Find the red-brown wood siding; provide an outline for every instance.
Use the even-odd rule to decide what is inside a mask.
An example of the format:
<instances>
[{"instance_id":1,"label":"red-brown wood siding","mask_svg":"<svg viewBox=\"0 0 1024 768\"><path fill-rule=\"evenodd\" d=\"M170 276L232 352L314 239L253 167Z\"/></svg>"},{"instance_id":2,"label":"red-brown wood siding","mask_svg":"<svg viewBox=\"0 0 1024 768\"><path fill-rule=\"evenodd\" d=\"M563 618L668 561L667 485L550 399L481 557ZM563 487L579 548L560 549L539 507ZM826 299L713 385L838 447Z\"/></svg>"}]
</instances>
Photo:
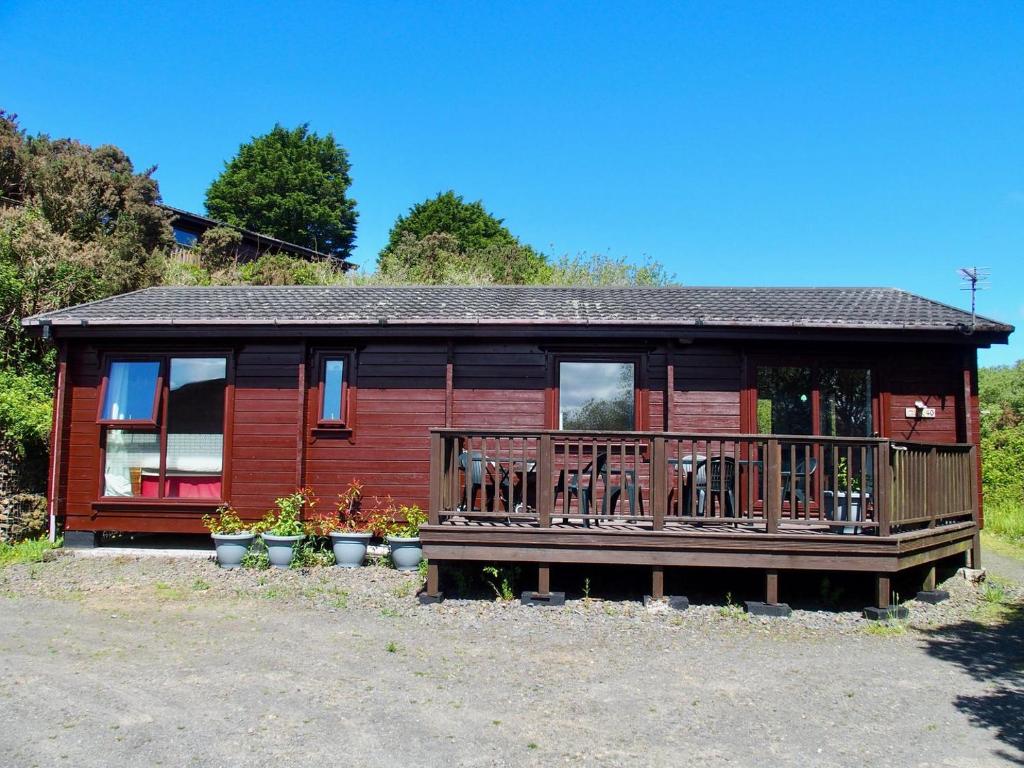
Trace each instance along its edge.
<instances>
[{"instance_id":1,"label":"red-brown wood siding","mask_svg":"<svg viewBox=\"0 0 1024 768\"><path fill-rule=\"evenodd\" d=\"M373 497L390 495L398 504L417 505L425 509L428 501L429 469L429 428L445 425L446 342L420 344L371 343L358 352L357 370L351 383L356 391L355 412L352 430L308 430L305 481L321 499L321 513L333 512L338 497L353 479L363 483L365 504L373 504ZM316 398L310 398L309 424L315 424Z\"/></svg>"},{"instance_id":2,"label":"red-brown wood siding","mask_svg":"<svg viewBox=\"0 0 1024 768\"><path fill-rule=\"evenodd\" d=\"M917 355L911 354L888 362L883 372L882 381L888 396L889 436L895 439L956 443L963 433L964 416L962 409L962 359L958 353L946 354ZM912 408L919 399L927 406L936 410L935 418L919 418L906 416L906 408Z\"/></svg>"},{"instance_id":3,"label":"red-brown wood siding","mask_svg":"<svg viewBox=\"0 0 1024 768\"><path fill-rule=\"evenodd\" d=\"M232 478L230 500L242 517L254 519L263 515L275 498L294 492L297 484L296 458L297 452L296 436L300 434L299 391L298 369L303 360L301 343L276 343L272 344L248 344L236 354L235 396L233 440L230 449Z\"/></svg>"},{"instance_id":4,"label":"red-brown wood siding","mask_svg":"<svg viewBox=\"0 0 1024 768\"><path fill-rule=\"evenodd\" d=\"M447 340L413 342L394 340L311 339L237 344L231 433L227 439L230 500L245 518L258 518L280 497L304 482L321 497L322 511L333 511L337 496L355 478L364 483L366 497L390 495L400 504L428 504L429 427L446 425L501 430L507 428L541 429L549 425L553 362L567 347L563 341L553 353L547 340ZM655 344L627 349L647 368L637 378L646 384L639 403L650 428L693 433L736 433L749 429L753 419L749 381L750 360L818 352L798 345L739 345L707 342L671 348ZM202 531L200 517L210 504L99 503L101 430L96 423L102 358L93 344L68 341L67 415L58 484L69 530ZM897 346L851 348L850 360L870 359L884 412L880 430L894 438L955 442L967 434L976 443L978 421L975 355L960 348L937 347L926 354L907 354ZM319 349L356 349L349 385L352 402L349 429L317 429L315 378L306 367ZM937 410L936 419L908 419L903 410L919 399ZM673 374L669 391L668 364L671 359ZM594 343L579 348L594 352Z\"/></svg>"},{"instance_id":5,"label":"red-brown wood siding","mask_svg":"<svg viewBox=\"0 0 1024 768\"><path fill-rule=\"evenodd\" d=\"M731 349L696 345L675 351L674 359L674 381L673 404L669 422L671 432L738 433L742 431L741 418L741 403L743 360L741 354Z\"/></svg>"}]
</instances>

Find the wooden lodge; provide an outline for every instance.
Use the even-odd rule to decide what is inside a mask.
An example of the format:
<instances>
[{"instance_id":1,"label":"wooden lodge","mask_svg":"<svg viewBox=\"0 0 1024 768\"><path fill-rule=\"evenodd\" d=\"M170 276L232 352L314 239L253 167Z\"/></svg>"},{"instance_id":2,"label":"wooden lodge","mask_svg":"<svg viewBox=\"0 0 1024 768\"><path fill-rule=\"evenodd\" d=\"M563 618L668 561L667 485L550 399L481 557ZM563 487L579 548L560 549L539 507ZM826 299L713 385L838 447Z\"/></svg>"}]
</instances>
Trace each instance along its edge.
<instances>
[{"instance_id":1,"label":"wooden lodge","mask_svg":"<svg viewBox=\"0 0 1024 768\"><path fill-rule=\"evenodd\" d=\"M258 518L279 497L307 485L328 501L358 478L368 497L385 494L429 510L421 536L429 562L427 593L439 592L439 567L466 560L537 564L539 598L551 593L550 567L564 562L650 566L652 595L662 595L666 567L754 568L765 573L766 603L778 603L778 574L815 570L864 572L876 578L878 607L888 606L891 577L913 567L933 583L935 562L967 553L977 565L981 523L976 350L1007 339L1013 328L892 288L215 287L154 288L26 319L25 325L55 341L59 356L49 502L69 544L91 543L98 532L201 532L201 516L229 501L245 518Z\"/></svg>"}]
</instances>

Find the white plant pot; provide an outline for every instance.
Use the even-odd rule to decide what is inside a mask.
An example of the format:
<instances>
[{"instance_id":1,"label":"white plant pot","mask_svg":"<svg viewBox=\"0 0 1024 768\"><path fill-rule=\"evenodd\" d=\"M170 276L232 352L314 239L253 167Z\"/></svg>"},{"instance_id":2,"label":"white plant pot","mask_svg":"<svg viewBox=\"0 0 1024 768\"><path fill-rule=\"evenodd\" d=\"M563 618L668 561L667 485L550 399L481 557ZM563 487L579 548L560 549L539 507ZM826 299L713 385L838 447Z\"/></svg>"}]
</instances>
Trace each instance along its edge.
<instances>
[{"instance_id":1,"label":"white plant pot","mask_svg":"<svg viewBox=\"0 0 1024 768\"><path fill-rule=\"evenodd\" d=\"M825 502L825 511L826 519L834 521L863 522L863 501L869 498L869 494L863 494L858 491L848 494L844 491L824 491L823 495ZM850 525L839 527L832 527L833 532L848 534L860 533L863 526Z\"/></svg>"}]
</instances>

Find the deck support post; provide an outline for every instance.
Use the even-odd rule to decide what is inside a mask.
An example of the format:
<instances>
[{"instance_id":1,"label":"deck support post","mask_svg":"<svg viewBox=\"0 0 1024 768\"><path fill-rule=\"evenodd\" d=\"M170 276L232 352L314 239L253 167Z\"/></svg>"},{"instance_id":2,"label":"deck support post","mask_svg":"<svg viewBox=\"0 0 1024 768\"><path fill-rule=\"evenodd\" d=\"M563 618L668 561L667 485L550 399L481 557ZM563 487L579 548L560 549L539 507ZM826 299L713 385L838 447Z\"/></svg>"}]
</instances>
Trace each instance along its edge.
<instances>
[{"instance_id":1,"label":"deck support post","mask_svg":"<svg viewBox=\"0 0 1024 768\"><path fill-rule=\"evenodd\" d=\"M924 576L922 580L922 591L931 591L935 590L936 584L936 567L933 562L926 567Z\"/></svg>"},{"instance_id":2,"label":"deck support post","mask_svg":"<svg viewBox=\"0 0 1024 768\"><path fill-rule=\"evenodd\" d=\"M779 575L777 570L768 570L765 574L765 590L766 598L764 602L752 601L746 601L745 605L748 613L753 616L776 617L782 618L789 617L792 611L788 604L779 602Z\"/></svg>"},{"instance_id":3,"label":"deck support post","mask_svg":"<svg viewBox=\"0 0 1024 768\"><path fill-rule=\"evenodd\" d=\"M769 604L778 604L778 584L779 580L777 571L766 571L766 602Z\"/></svg>"},{"instance_id":4,"label":"deck support post","mask_svg":"<svg viewBox=\"0 0 1024 768\"><path fill-rule=\"evenodd\" d=\"M538 591L524 591L521 595L521 604L532 606L563 606L565 601L565 592L551 592L550 587L550 564L539 564L538 569Z\"/></svg>"},{"instance_id":5,"label":"deck support post","mask_svg":"<svg viewBox=\"0 0 1024 768\"><path fill-rule=\"evenodd\" d=\"M651 598L655 600L661 600L664 596L664 566L656 565L652 567L652 575Z\"/></svg>"},{"instance_id":6,"label":"deck support post","mask_svg":"<svg viewBox=\"0 0 1024 768\"><path fill-rule=\"evenodd\" d=\"M876 590L876 597L875 606L881 609L890 607L891 585L891 579L889 575L885 574L876 574L875 580Z\"/></svg>"},{"instance_id":7,"label":"deck support post","mask_svg":"<svg viewBox=\"0 0 1024 768\"><path fill-rule=\"evenodd\" d=\"M888 622L896 618L905 618L911 614L904 605L892 605L891 600L893 584L891 575L887 573L875 573L874 578L874 605L868 605L864 610L864 617L873 622Z\"/></svg>"},{"instance_id":8,"label":"deck support post","mask_svg":"<svg viewBox=\"0 0 1024 768\"><path fill-rule=\"evenodd\" d=\"M865 608L863 612L864 617L870 620L885 621L896 619L906 619L909 615L909 610L903 605L891 605L891 590L892 586L890 573L878 573L875 577L876 604Z\"/></svg>"},{"instance_id":9,"label":"deck support post","mask_svg":"<svg viewBox=\"0 0 1024 768\"><path fill-rule=\"evenodd\" d=\"M419 596L419 602L422 604L430 604L439 603L444 600L444 596L439 587L439 564L435 561L428 561L427 566L427 577L425 589Z\"/></svg>"},{"instance_id":10,"label":"deck support post","mask_svg":"<svg viewBox=\"0 0 1024 768\"><path fill-rule=\"evenodd\" d=\"M934 604L947 600L950 596L948 591L936 589L936 566L933 561L926 566L922 580L922 589L917 593L916 598L919 602Z\"/></svg>"},{"instance_id":11,"label":"deck support post","mask_svg":"<svg viewBox=\"0 0 1024 768\"><path fill-rule=\"evenodd\" d=\"M970 568L977 570L982 568L981 543L980 534L975 534L973 538L970 553Z\"/></svg>"}]
</instances>

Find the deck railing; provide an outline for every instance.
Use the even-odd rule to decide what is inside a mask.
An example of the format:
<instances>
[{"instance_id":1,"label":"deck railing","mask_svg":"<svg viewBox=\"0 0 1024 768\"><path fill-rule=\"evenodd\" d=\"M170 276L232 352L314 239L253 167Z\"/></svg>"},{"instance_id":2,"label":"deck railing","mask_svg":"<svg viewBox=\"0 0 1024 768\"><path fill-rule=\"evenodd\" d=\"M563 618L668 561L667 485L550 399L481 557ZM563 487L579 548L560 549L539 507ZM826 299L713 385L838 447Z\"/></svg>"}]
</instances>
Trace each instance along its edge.
<instances>
[{"instance_id":1,"label":"deck railing","mask_svg":"<svg viewBox=\"0 0 1024 768\"><path fill-rule=\"evenodd\" d=\"M769 533L812 527L822 532L885 535L901 530L977 518L977 456L973 445L933 444L872 438L720 434L698 435L652 432L602 432L436 429L431 431L430 523L487 521L544 527L555 525L602 526L623 522L630 529L662 530L679 526L748 525Z\"/></svg>"}]
</instances>

